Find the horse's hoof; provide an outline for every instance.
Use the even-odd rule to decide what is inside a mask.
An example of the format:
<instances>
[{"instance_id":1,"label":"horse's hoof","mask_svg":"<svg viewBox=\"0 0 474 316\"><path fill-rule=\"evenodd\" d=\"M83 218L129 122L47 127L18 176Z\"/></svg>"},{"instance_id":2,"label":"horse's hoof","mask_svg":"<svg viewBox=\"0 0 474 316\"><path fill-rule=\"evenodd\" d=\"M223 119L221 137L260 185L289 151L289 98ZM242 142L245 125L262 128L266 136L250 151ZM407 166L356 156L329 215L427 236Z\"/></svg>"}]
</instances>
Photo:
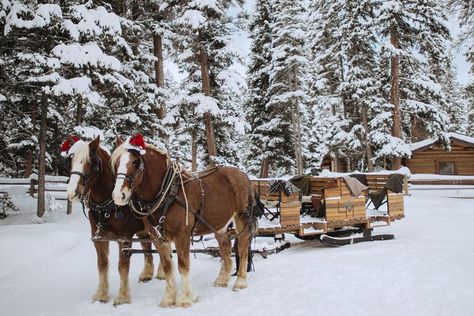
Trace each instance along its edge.
<instances>
[{"instance_id":1,"label":"horse's hoof","mask_svg":"<svg viewBox=\"0 0 474 316\"><path fill-rule=\"evenodd\" d=\"M228 285L228 281L216 280L213 285L215 287L219 287L226 288Z\"/></svg>"},{"instance_id":2,"label":"horse's hoof","mask_svg":"<svg viewBox=\"0 0 474 316\"><path fill-rule=\"evenodd\" d=\"M131 302L131 298L126 296L117 296L114 301L114 304L112 305L116 306L124 304L130 304Z\"/></svg>"},{"instance_id":3,"label":"horse's hoof","mask_svg":"<svg viewBox=\"0 0 474 316\"><path fill-rule=\"evenodd\" d=\"M164 299L160 302L159 306L163 308L167 308L172 307L176 304L175 303L173 300L165 299Z\"/></svg>"},{"instance_id":4,"label":"horse's hoof","mask_svg":"<svg viewBox=\"0 0 474 316\"><path fill-rule=\"evenodd\" d=\"M239 290L247 288L247 281L244 279L238 278L235 283L233 289L233 291L239 291Z\"/></svg>"},{"instance_id":5,"label":"horse's hoof","mask_svg":"<svg viewBox=\"0 0 474 316\"><path fill-rule=\"evenodd\" d=\"M139 283L146 283L152 280L152 278L150 277L140 277L139 279Z\"/></svg>"},{"instance_id":6,"label":"horse's hoof","mask_svg":"<svg viewBox=\"0 0 474 316\"><path fill-rule=\"evenodd\" d=\"M176 305L178 307L184 308L188 308L191 307L192 303L191 301L179 301L181 302L177 302Z\"/></svg>"},{"instance_id":7,"label":"horse's hoof","mask_svg":"<svg viewBox=\"0 0 474 316\"><path fill-rule=\"evenodd\" d=\"M98 292L92 296L92 301L94 302L98 302L105 303L109 302L110 298L110 296L105 292Z\"/></svg>"},{"instance_id":8,"label":"horse's hoof","mask_svg":"<svg viewBox=\"0 0 474 316\"><path fill-rule=\"evenodd\" d=\"M187 308L191 307L192 303L197 301L198 299L197 297L193 299L192 295L188 297L182 297L177 299L176 304L177 307Z\"/></svg>"},{"instance_id":9,"label":"horse's hoof","mask_svg":"<svg viewBox=\"0 0 474 316\"><path fill-rule=\"evenodd\" d=\"M165 280L166 279L165 276L159 275L159 273L156 277L156 279L161 280Z\"/></svg>"}]
</instances>

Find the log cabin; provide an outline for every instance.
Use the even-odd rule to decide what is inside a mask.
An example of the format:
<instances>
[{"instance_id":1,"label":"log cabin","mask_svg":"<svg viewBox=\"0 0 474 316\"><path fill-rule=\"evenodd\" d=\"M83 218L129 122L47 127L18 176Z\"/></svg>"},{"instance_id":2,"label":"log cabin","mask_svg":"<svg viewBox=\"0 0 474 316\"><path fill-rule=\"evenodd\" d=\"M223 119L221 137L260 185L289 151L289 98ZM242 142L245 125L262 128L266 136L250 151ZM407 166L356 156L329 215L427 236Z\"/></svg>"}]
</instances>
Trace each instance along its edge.
<instances>
[{"instance_id":1,"label":"log cabin","mask_svg":"<svg viewBox=\"0 0 474 316\"><path fill-rule=\"evenodd\" d=\"M426 174L455 175L474 175L474 138L456 133L447 133L450 140L451 151L446 149L436 141L432 139L428 139L411 144L412 156L408 159L404 159L403 164L409 168L412 173L417 174L421 173Z\"/></svg>"}]
</instances>

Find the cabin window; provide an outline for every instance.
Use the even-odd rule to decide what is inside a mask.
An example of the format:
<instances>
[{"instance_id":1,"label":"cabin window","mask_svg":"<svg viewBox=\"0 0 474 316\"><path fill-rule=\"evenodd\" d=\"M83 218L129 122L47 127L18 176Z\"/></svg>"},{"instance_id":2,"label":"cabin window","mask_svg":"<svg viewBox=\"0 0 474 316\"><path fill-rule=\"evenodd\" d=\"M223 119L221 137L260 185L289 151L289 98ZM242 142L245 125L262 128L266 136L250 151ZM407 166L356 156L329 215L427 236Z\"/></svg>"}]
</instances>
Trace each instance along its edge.
<instances>
[{"instance_id":1,"label":"cabin window","mask_svg":"<svg viewBox=\"0 0 474 316\"><path fill-rule=\"evenodd\" d=\"M455 175L455 163L453 162L439 162L438 165L439 174L442 175Z\"/></svg>"}]
</instances>

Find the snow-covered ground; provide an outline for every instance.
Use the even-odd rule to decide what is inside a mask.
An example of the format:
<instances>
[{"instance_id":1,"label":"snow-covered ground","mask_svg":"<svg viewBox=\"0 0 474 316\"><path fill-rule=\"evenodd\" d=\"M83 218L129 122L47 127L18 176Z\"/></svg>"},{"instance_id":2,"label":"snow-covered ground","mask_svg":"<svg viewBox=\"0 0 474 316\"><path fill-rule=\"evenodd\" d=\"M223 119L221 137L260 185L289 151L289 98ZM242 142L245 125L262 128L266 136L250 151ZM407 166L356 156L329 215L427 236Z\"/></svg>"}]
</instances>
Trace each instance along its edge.
<instances>
[{"instance_id":1,"label":"snow-covered ground","mask_svg":"<svg viewBox=\"0 0 474 316\"><path fill-rule=\"evenodd\" d=\"M143 263L142 256L132 257L131 278L132 304L113 307L112 303L91 303L90 298L96 289L97 279L95 251L89 239L89 226L79 206L75 205L73 214L68 216L62 211L54 211L44 224L32 224L33 212L10 216L0 222L0 315L7 315L190 315L406 315L472 315L474 311L474 245L474 187L469 190L411 190L412 195L405 200L406 218L388 227L378 228L377 232L395 233L395 240L364 243L338 248L328 248L320 245L318 241L300 241L288 236L293 247L266 259L255 256L255 272L249 274L249 288L237 293L232 292L231 287L224 289L211 287L219 268L219 259L201 254L192 258L191 281L200 300L189 309L162 309L158 305L164 290L164 282L155 280L143 285L136 282ZM117 247L113 246L111 252L110 284L112 298L117 292L119 282L117 270ZM271 239L261 239L260 243L271 243Z\"/></svg>"}]
</instances>

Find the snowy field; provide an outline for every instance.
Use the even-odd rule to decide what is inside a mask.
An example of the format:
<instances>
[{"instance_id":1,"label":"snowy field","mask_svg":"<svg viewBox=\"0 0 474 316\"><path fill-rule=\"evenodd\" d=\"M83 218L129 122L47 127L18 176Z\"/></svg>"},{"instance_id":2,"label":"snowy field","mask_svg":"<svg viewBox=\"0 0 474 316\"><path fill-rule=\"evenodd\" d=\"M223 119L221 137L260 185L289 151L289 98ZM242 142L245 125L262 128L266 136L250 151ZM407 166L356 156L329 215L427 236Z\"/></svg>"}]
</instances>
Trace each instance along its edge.
<instances>
[{"instance_id":1,"label":"snowy field","mask_svg":"<svg viewBox=\"0 0 474 316\"><path fill-rule=\"evenodd\" d=\"M90 298L96 289L97 279L95 251L89 239L89 226L79 206L75 205L73 214L68 216L59 210L49 216L45 224L32 224L33 213L12 216L0 221L0 315L128 315L329 315L474 315L474 187L462 190L454 188L447 190L411 190L412 196L405 199L406 218L388 227L378 228L376 232L395 233L395 240L364 243L338 248L327 248L315 241L303 242L290 237L292 247L279 254L264 258L255 256L255 272L249 274L249 288L237 293L232 292L231 287L224 289L211 287L219 268L219 260L206 255L197 255L192 259L191 280L199 301L189 309L174 308L164 309L158 306L165 284L157 279L143 285L136 282L144 260L138 255L132 258L131 275L132 304L113 307L112 303L91 303ZM112 299L116 294L119 282L117 270L117 247L111 246L110 286ZM270 238L259 242L271 242Z\"/></svg>"}]
</instances>

